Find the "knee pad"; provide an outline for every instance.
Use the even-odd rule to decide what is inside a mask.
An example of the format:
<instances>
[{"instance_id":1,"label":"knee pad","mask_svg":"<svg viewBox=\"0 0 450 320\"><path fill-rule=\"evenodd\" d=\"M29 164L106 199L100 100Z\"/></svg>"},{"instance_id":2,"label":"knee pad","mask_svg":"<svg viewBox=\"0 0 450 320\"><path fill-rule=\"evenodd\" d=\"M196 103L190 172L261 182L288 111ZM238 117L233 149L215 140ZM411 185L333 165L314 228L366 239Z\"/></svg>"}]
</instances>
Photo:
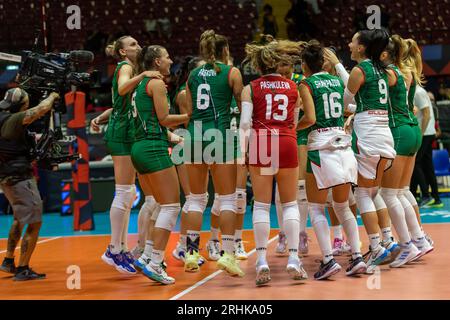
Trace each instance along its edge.
<instances>
[{"instance_id":1,"label":"knee pad","mask_svg":"<svg viewBox=\"0 0 450 320\"><path fill-rule=\"evenodd\" d=\"M181 208L179 203L175 203L173 204L169 204L161 205L161 209L157 220L154 227L164 229L170 231L172 231L176 224L178 215L180 211Z\"/></svg>"},{"instance_id":2,"label":"knee pad","mask_svg":"<svg viewBox=\"0 0 450 320\"><path fill-rule=\"evenodd\" d=\"M350 220L355 219L355 218L349 206L349 201L347 201L342 203L334 202L333 200L333 208L335 212L336 216L341 224L342 224L346 221Z\"/></svg>"},{"instance_id":3,"label":"knee pad","mask_svg":"<svg viewBox=\"0 0 450 320\"><path fill-rule=\"evenodd\" d=\"M355 190L355 194L354 194L356 202L361 214L363 214L369 212L375 212L376 208L374 202L373 203L373 198L375 195L372 189L374 188L367 188L357 187Z\"/></svg>"},{"instance_id":4,"label":"knee pad","mask_svg":"<svg viewBox=\"0 0 450 320\"><path fill-rule=\"evenodd\" d=\"M271 204L269 203L264 203L255 201L253 207L253 224L262 223L266 223L270 225L270 208Z\"/></svg>"},{"instance_id":5,"label":"knee pad","mask_svg":"<svg viewBox=\"0 0 450 320\"><path fill-rule=\"evenodd\" d=\"M150 219L153 221L157 221L157 219L159 215L161 208L161 207L159 203L156 203L156 205L154 211L153 210L152 215Z\"/></svg>"},{"instance_id":6,"label":"knee pad","mask_svg":"<svg viewBox=\"0 0 450 320\"><path fill-rule=\"evenodd\" d=\"M299 203L302 202L307 202L307 198L305 184L305 180L298 180L298 187L297 196L297 200Z\"/></svg>"},{"instance_id":7,"label":"knee pad","mask_svg":"<svg viewBox=\"0 0 450 320\"><path fill-rule=\"evenodd\" d=\"M387 204L388 206L387 200L384 198L386 197L381 194L382 190L386 188L382 188L381 187L380 192L377 193L373 200L376 210L379 211L377 210L387 209ZM395 198L396 197L398 193L398 189L388 189L391 190L396 190L395 194ZM390 194L386 196L389 198L391 193L388 193ZM391 199L390 201L392 201ZM390 204L389 205L390 207Z\"/></svg>"},{"instance_id":8,"label":"knee pad","mask_svg":"<svg viewBox=\"0 0 450 320\"><path fill-rule=\"evenodd\" d=\"M236 191L236 213L239 214L245 214L246 210L246 203L247 205L246 197L247 197L245 189L241 189L237 188Z\"/></svg>"},{"instance_id":9,"label":"knee pad","mask_svg":"<svg viewBox=\"0 0 450 320\"><path fill-rule=\"evenodd\" d=\"M283 212L283 221L292 220L300 221L300 213L298 207L297 201L292 201L294 202L284 203L282 204Z\"/></svg>"},{"instance_id":10,"label":"knee pad","mask_svg":"<svg viewBox=\"0 0 450 320\"><path fill-rule=\"evenodd\" d=\"M219 205L220 211L231 211L235 213L236 213L236 193L231 193L233 194L223 195L219 195L218 200L219 198Z\"/></svg>"},{"instance_id":11,"label":"knee pad","mask_svg":"<svg viewBox=\"0 0 450 320\"><path fill-rule=\"evenodd\" d=\"M190 199L189 208L188 212L199 212L203 214L206 208L208 200L208 195L207 193L201 194L192 194L191 192Z\"/></svg>"},{"instance_id":12,"label":"knee pad","mask_svg":"<svg viewBox=\"0 0 450 320\"><path fill-rule=\"evenodd\" d=\"M126 211L131 209L135 196L136 192L135 185L117 185L116 183L115 188L115 194L114 199L111 206L116 208L121 209Z\"/></svg>"},{"instance_id":13,"label":"knee pad","mask_svg":"<svg viewBox=\"0 0 450 320\"><path fill-rule=\"evenodd\" d=\"M325 210L325 205L323 204L314 203L310 203L308 204L309 208L309 212L310 218L312 225L314 225L321 222L324 222L328 224L328 222L326 218L324 210Z\"/></svg>"},{"instance_id":14,"label":"knee pad","mask_svg":"<svg viewBox=\"0 0 450 320\"><path fill-rule=\"evenodd\" d=\"M409 186L405 186L401 191L400 194L404 194L402 195L410 202L412 206L418 206L417 200L416 200L414 196L410 190Z\"/></svg>"},{"instance_id":15,"label":"knee pad","mask_svg":"<svg viewBox=\"0 0 450 320\"><path fill-rule=\"evenodd\" d=\"M220 208L219 203L220 203L219 199L219 195L216 193L215 192L215 196L213 204L211 211L211 213L215 215L216 216L220 216Z\"/></svg>"},{"instance_id":16,"label":"knee pad","mask_svg":"<svg viewBox=\"0 0 450 320\"><path fill-rule=\"evenodd\" d=\"M152 213L156 208L158 204L155 199L152 195L145 197L145 201L143 205L145 208L146 212L148 212Z\"/></svg>"},{"instance_id":17,"label":"knee pad","mask_svg":"<svg viewBox=\"0 0 450 320\"><path fill-rule=\"evenodd\" d=\"M185 202L182 208L182 212L184 213L188 213L189 209L190 201L191 196L190 195L186 195L185 198Z\"/></svg>"},{"instance_id":18,"label":"knee pad","mask_svg":"<svg viewBox=\"0 0 450 320\"><path fill-rule=\"evenodd\" d=\"M378 211L380 209L379 208L376 201L380 201L376 198L381 197L383 201L384 199L385 207L387 206L389 208L395 206L396 202L396 200L399 200L399 189L385 188L381 188L379 193L375 199L374 201L376 207Z\"/></svg>"},{"instance_id":19,"label":"knee pad","mask_svg":"<svg viewBox=\"0 0 450 320\"><path fill-rule=\"evenodd\" d=\"M356 204L356 201L352 190L350 187L349 196L349 200L348 198L349 204L349 206L352 206Z\"/></svg>"},{"instance_id":20,"label":"knee pad","mask_svg":"<svg viewBox=\"0 0 450 320\"><path fill-rule=\"evenodd\" d=\"M413 206L410 201L409 201L404 193L400 193L398 197L398 198L402 205L405 210L409 208L410 207L412 208Z\"/></svg>"}]
</instances>

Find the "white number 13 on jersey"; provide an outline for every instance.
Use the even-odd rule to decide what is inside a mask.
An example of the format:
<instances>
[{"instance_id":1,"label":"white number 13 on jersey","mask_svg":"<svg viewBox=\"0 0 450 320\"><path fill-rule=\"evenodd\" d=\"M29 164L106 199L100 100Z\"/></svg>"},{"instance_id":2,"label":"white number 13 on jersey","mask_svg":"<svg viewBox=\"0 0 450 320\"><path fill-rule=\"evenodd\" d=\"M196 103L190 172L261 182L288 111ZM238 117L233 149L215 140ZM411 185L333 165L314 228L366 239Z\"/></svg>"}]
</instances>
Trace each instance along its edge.
<instances>
[{"instance_id":1,"label":"white number 13 on jersey","mask_svg":"<svg viewBox=\"0 0 450 320\"><path fill-rule=\"evenodd\" d=\"M266 94L266 97L265 95L267 105L266 112L266 120L271 120L272 114L272 109L273 101L278 103L277 107L279 111L283 111L282 112L281 114L275 113L273 113L273 118L274 120L283 121L287 119L288 113L287 106L288 108L288 98L287 96L283 94L276 94L274 98L272 94Z\"/></svg>"}]
</instances>

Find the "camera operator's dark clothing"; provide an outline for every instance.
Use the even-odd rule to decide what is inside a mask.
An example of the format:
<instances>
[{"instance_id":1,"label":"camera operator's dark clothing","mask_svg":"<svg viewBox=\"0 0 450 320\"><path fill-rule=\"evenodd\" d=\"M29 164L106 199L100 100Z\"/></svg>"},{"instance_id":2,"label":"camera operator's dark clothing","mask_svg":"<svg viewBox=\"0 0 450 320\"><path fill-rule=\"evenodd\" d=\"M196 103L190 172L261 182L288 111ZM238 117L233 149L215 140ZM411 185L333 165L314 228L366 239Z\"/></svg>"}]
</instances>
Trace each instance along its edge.
<instances>
[{"instance_id":1,"label":"camera operator's dark clothing","mask_svg":"<svg viewBox=\"0 0 450 320\"><path fill-rule=\"evenodd\" d=\"M24 112L12 114L5 112L0 112L0 183L5 184L12 185L20 181L26 180L32 177L31 157L30 153L33 147L32 142L29 137L26 128L23 124Z\"/></svg>"},{"instance_id":2,"label":"camera operator's dark clothing","mask_svg":"<svg viewBox=\"0 0 450 320\"><path fill-rule=\"evenodd\" d=\"M13 210L14 218L19 221L22 225L38 223L42 221L43 203L36 182L34 178L30 178L16 183L13 185L8 185L0 183L0 185Z\"/></svg>"}]
</instances>

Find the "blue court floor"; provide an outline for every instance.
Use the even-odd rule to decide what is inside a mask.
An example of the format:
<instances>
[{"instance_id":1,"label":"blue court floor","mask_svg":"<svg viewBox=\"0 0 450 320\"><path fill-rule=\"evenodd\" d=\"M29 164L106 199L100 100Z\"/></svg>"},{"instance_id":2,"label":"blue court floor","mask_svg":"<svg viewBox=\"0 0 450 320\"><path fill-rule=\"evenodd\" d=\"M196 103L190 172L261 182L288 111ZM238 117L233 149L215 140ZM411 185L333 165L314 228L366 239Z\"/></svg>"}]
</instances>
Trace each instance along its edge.
<instances>
[{"instance_id":1,"label":"blue court floor","mask_svg":"<svg viewBox=\"0 0 450 320\"><path fill-rule=\"evenodd\" d=\"M40 233L40 237L68 236L81 235L89 235L110 234L109 212L94 213L95 230L80 232L73 231L73 216L62 216L58 213L47 213L43 215L43 225ZM450 198L441 198L444 204L444 208L434 209L421 209L422 223L450 223ZM13 220L11 215L0 215L0 238L7 238L10 226ZM130 218L129 229L129 233L137 233L137 220L138 210L133 210ZM247 212L244 221L244 229L252 229L252 221L251 208L247 206ZM210 208L207 208L203 221L202 230L209 230L211 217ZM274 204L271 209L271 228L278 228L278 223ZM175 230L179 231L179 219ZM362 224L360 217L357 223ZM310 226L309 220L307 225Z\"/></svg>"}]
</instances>

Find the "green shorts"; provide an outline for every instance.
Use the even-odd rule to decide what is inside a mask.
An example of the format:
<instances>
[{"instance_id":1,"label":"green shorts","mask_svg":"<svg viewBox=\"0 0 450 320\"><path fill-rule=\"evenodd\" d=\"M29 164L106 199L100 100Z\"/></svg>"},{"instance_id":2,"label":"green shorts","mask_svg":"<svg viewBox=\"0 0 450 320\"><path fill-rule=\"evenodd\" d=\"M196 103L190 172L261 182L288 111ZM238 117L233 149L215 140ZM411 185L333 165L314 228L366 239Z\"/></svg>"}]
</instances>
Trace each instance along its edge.
<instances>
[{"instance_id":1,"label":"green shorts","mask_svg":"<svg viewBox=\"0 0 450 320\"><path fill-rule=\"evenodd\" d=\"M135 168L140 174L144 174L157 172L171 167L174 165L169 155L168 146L167 142L158 140L141 140L135 142L132 147L131 152L131 157L133 164Z\"/></svg>"},{"instance_id":2,"label":"green shorts","mask_svg":"<svg viewBox=\"0 0 450 320\"><path fill-rule=\"evenodd\" d=\"M307 156L307 161L306 172L309 173L313 173L311 165L311 162L316 163L314 164L320 165L320 157L319 150L316 150L312 151L308 151Z\"/></svg>"},{"instance_id":3,"label":"green shorts","mask_svg":"<svg viewBox=\"0 0 450 320\"><path fill-rule=\"evenodd\" d=\"M422 142L422 136L420 127L417 125L411 125L407 124L395 128L391 128L392 133L394 141L394 148L398 155L405 156L412 156L416 154L420 147Z\"/></svg>"},{"instance_id":4,"label":"green shorts","mask_svg":"<svg viewBox=\"0 0 450 320\"><path fill-rule=\"evenodd\" d=\"M184 154L184 162L189 163L206 163L210 164L215 163L228 163L232 162L238 158L240 154L239 135L239 131L230 129L227 125L222 125L213 121L201 122L201 130L199 125L191 122L188 127L189 136L185 137L183 150Z\"/></svg>"},{"instance_id":5,"label":"green shorts","mask_svg":"<svg viewBox=\"0 0 450 320\"><path fill-rule=\"evenodd\" d=\"M113 156L129 156L131 153L132 143L128 143L112 141L106 141L106 145L112 157Z\"/></svg>"},{"instance_id":6,"label":"green shorts","mask_svg":"<svg viewBox=\"0 0 450 320\"><path fill-rule=\"evenodd\" d=\"M297 133L297 145L307 145L309 131L308 129L304 129L302 130L298 130Z\"/></svg>"}]
</instances>

